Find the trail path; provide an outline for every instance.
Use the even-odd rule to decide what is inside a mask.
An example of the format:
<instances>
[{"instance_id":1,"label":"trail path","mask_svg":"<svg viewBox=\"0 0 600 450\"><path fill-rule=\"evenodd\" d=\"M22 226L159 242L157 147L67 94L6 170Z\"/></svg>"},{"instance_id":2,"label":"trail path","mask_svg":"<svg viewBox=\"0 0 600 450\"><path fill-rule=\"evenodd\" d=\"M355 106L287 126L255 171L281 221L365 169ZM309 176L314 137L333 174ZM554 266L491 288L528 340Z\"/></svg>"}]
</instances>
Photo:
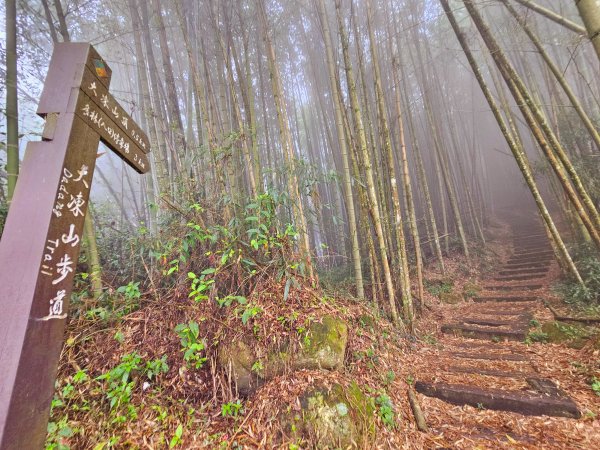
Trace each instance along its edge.
<instances>
[{"instance_id":1,"label":"trail path","mask_svg":"<svg viewBox=\"0 0 600 450\"><path fill-rule=\"evenodd\" d=\"M550 377L542 375L544 371L539 365L539 359L533 358L528 346L524 343L535 311L541 307L541 293L556 270L553 253L541 223L533 219L520 218L511 224L513 235L511 256L491 278L483 282L483 290L473 302L462 304L452 320L444 320L441 327L442 334L439 363L432 372L418 374L415 387L418 392L430 397L435 397L455 405L468 405L482 409L516 412L524 415L537 416L541 415L574 418L582 416L580 410L569 394Z\"/></svg>"}]
</instances>

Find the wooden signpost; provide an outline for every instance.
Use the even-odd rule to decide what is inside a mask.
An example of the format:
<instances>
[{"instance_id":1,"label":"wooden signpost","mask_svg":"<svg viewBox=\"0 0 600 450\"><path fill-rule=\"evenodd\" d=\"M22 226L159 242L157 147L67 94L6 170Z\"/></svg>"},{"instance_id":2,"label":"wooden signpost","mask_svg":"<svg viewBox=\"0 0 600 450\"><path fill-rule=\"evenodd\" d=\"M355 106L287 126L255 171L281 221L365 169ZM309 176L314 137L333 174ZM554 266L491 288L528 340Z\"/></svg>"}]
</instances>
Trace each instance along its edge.
<instances>
[{"instance_id":1,"label":"wooden signpost","mask_svg":"<svg viewBox=\"0 0 600 450\"><path fill-rule=\"evenodd\" d=\"M62 347L73 278L75 273L99 142L103 142L139 173L149 171L148 155L150 145L146 135L108 92L112 71L91 45L84 43L62 43L55 46L37 113L46 119L42 141L28 144L20 175L0 243L0 450L43 449L59 358Z\"/></svg>"}]
</instances>

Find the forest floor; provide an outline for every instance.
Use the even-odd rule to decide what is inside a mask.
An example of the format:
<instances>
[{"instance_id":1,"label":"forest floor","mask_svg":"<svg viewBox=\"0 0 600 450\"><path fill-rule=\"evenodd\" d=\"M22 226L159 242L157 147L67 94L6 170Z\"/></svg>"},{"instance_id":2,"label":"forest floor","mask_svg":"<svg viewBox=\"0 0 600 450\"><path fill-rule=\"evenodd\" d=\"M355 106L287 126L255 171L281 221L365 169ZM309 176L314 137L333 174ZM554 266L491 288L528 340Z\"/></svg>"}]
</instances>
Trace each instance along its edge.
<instances>
[{"instance_id":1,"label":"forest floor","mask_svg":"<svg viewBox=\"0 0 600 450\"><path fill-rule=\"evenodd\" d=\"M462 321L468 314L476 314L480 304L473 301L513 251L507 243L513 232L507 224L491 226L487 251L476 256L477 264L467 264L461 256L447 260L445 276L433 268L426 272L427 293L416 329L418 338L405 337L369 305L304 287L285 287L285 282L266 281L247 301L261 313L243 322L234 314L190 302L185 291L172 293L171 298L145 303L142 308L113 321L90 321L82 314L70 322L53 406L47 449L168 448L327 448L311 430L295 429L294 420L303 412L305 395L317 389L333 390L340 385L346 396L358 386L374 418L363 423L365 411L352 415L356 422L368 424L353 434L356 448L443 448L596 448L600 438L600 397L591 388L593 378L600 379L599 366L600 349L594 327L586 328L586 337L596 336L596 340L573 336L562 343L543 343L541 327L556 320L541 300L526 304L532 328L521 341L475 340L441 332L444 324ZM348 339L343 368L328 371L318 369L286 370L247 396L237 395L227 374L218 369L218 355L208 350L227 342L253 342L259 355L286 338L307 336L303 327L332 314L348 323ZM443 382L509 390L528 391L524 378L533 373L553 381L573 399L582 415L578 419L543 416L529 416L472 406L457 406L432 397L416 394L430 431L418 432L406 393L418 382ZM183 362L180 339L173 331L177 325L192 320L200 323L199 339L207 346L206 359L197 370ZM525 356L527 361L456 362L456 353L471 351ZM536 295L538 299L557 299L550 287L560 274L553 262ZM447 370L460 364L462 373ZM485 370L498 372L494 375L477 373ZM282 302L282 291L290 291Z\"/></svg>"},{"instance_id":2,"label":"forest floor","mask_svg":"<svg viewBox=\"0 0 600 450\"><path fill-rule=\"evenodd\" d=\"M514 230L504 225L491 230L492 238L487 252L498 256L491 269L481 274L477 283L479 292L473 297L496 298L522 296L533 301L437 303L420 320L418 329L421 335L432 336L431 345L425 345L416 350L412 359L413 369L419 380L438 385L448 384L473 387L477 393L493 389L535 399L538 394L526 380L531 378L551 380L565 397L573 399L582 416L577 419L542 415L536 416L486 409L484 405L456 406L435 398L419 396L433 439L440 448L596 448L600 439L600 422L597 416L600 411L600 393L593 391L590 384L600 376L600 335L596 326L582 326L577 321L558 322L545 302L559 307L564 315L575 316L576 312L571 310L560 300L552 287L560 277L558 265L553 261L544 275L530 280L493 281L502 278L501 265L510 259L513 250L507 244L515 239ZM467 322L469 332L497 330L498 337L471 339L461 336L461 327ZM504 330L518 333L514 341L499 337ZM526 291L514 287L534 284L542 288ZM525 326L515 327L511 320L516 317L527 322ZM445 334L441 331L450 324L455 332ZM548 335L555 326L563 332L558 335ZM478 323L488 323L494 326L472 325ZM495 287L487 292L484 287Z\"/></svg>"}]
</instances>

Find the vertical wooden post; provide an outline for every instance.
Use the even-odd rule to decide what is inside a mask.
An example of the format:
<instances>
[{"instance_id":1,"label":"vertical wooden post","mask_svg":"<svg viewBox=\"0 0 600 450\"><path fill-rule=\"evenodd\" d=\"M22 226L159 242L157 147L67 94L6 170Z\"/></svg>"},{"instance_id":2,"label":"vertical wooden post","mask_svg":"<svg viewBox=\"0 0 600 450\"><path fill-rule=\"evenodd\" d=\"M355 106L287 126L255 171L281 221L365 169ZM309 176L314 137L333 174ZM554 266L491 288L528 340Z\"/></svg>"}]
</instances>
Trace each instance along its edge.
<instances>
[{"instance_id":1,"label":"vertical wooden post","mask_svg":"<svg viewBox=\"0 0 600 450\"><path fill-rule=\"evenodd\" d=\"M101 139L139 172L146 172L147 162L144 153L147 139L108 93L111 70L90 45L85 43L63 43L56 45L37 113L46 119L42 142L29 142L0 245L0 450L16 450L39 449L43 447L72 287L78 258L98 145Z\"/></svg>"}]
</instances>

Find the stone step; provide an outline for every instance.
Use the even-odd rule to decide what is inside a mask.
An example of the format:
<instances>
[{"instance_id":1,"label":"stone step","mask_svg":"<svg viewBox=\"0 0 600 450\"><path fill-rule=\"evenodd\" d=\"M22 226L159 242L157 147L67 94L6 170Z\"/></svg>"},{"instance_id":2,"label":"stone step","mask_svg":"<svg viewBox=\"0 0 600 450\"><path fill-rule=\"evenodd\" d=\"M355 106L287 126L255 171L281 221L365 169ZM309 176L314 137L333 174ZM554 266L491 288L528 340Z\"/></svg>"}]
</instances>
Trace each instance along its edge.
<instances>
[{"instance_id":1,"label":"stone step","mask_svg":"<svg viewBox=\"0 0 600 450\"><path fill-rule=\"evenodd\" d=\"M477 353L453 352L452 355L457 358L481 360L496 361L526 362L529 362L529 360L526 356L518 354L490 353L479 352ZM487 344L478 346L478 348L483 348L492 350L496 349L489 344ZM473 348L468 346L464 346L468 348Z\"/></svg>"},{"instance_id":2,"label":"stone step","mask_svg":"<svg viewBox=\"0 0 600 450\"><path fill-rule=\"evenodd\" d=\"M489 340L501 339L513 341L522 341L526 338L526 333L524 329L508 329L486 328L473 325L460 324L446 324L442 325L441 330L443 333L456 335L467 338Z\"/></svg>"},{"instance_id":3,"label":"stone step","mask_svg":"<svg viewBox=\"0 0 600 450\"><path fill-rule=\"evenodd\" d=\"M527 285L489 285L482 287L486 290L497 291L505 291L526 290L534 290L541 289L543 286L539 284L529 284Z\"/></svg>"},{"instance_id":4,"label":"stone step","mask_svg":"<svg viewBox=\"0 0 600 450\"><path fill-rule=\"evenodd\" d=\"M431 383L418 381L414 384L416 391L424 395L437 398L455 405L468 405L478 408L515 412L524 415L539 416L543 415L559 417L580 418L581 414L576 404L569 398L528 393L519 391L508 391L497 389L483 389L471 386L445 383Z\"/></svg>"}]
</instances>

